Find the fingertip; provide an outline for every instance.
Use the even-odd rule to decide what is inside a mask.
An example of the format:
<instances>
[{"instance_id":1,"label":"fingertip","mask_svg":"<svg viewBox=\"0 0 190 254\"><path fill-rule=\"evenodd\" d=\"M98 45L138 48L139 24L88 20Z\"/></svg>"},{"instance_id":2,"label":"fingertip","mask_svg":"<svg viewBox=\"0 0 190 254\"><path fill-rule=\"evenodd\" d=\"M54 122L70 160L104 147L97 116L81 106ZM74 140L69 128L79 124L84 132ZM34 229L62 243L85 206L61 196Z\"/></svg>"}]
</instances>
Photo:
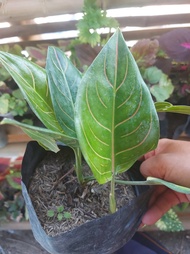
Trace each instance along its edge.
<instances>
[{"instance_id":1,"label":"fingertip","mask_svg":"<svg viewBox=\"0 0 190 254\"><path fill-rule=\"evenodd\" d=\"M143 217L142 220L142 225L151 225L155 224L158 220L159 218L155 216L156 215L148 211Z\"/></svg>"},{"instance_id":2,"label":"fingertip","mask_svg":"<svg viewBox=\"0 0 190 254\"><path fill-rule=\"evenodd\" d=\"M143 161L140 166L140 171L143 176L146 177L150 174L148 174L149 170L149 167L147 165L147 161Z\"/></svg>"}]
</instances>

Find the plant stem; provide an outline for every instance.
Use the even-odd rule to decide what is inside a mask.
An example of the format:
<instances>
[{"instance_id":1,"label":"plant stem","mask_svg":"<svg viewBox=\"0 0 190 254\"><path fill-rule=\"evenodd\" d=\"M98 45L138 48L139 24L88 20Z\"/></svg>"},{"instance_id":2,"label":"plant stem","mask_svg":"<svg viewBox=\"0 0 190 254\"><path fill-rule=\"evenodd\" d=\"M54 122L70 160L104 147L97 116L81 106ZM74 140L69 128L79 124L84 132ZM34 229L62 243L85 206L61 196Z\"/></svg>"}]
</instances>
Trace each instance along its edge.
<instances>
[{"instance_id":1,"label":"plant stem","mask_svg":"<svg viewBox=\"0 0 190 254\"><path fill-rule=\"evenodd\" d=\"M115 213L116 211L116 206L115 191L115 176L113 173L111 183L111 189L109 199L110 207L110 211L111 213Z\"/></svg>"},{"instance_id":2,"label":"plant stem","mask_svg":"<svg viewBox=\"0 0 190 254\"><path fill-rule=\"evenodd\" d=\"M85 181L84 180L82 172L82 156L80 148L75 148L74 150L73 148L75 155L75 160L76 164L75 165L75 169L77 177L79 184L81 184Z\"/></svg>"},{"instance_id":3,"label":"plant stem","mask_svg":"<svg viewBox=\"0 0 190 254\"><path fill-rule=\"evenodd\" d=\"M116 178L115 182L118 184L131 185L160 185L160 183L158 183L147 181L131 181L117 180Z\"/></svg>"}]
</instances>

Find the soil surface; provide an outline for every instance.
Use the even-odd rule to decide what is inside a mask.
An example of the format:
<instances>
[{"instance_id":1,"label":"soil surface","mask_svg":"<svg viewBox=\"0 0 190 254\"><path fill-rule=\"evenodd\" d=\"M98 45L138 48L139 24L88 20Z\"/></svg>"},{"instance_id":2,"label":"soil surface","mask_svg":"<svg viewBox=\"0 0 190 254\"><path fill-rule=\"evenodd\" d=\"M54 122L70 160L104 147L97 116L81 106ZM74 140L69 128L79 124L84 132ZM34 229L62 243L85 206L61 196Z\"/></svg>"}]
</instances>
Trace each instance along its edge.
<instances>
[{"instance_id":1,"label":"soil surface","mask_svg":"<svg viewBox=\"0 0 190 254\"><path fill-rule=\"evenodd\" d=\"M102 185L100 185L94 180L89 181L84 186L79 185L74 168L74 156L73 151L68 149L64 151L64 157L62 151L56 153L48 153L44 160L40 163L33 176L30 183L29 192L34 208L42 226L48 235L54 236L62 232L62 233L70 230L86 222L103 216L109 214L109 199L110 183ZM134 192L131 186L121 185L116 185L115 189L117 204L117 209L123 206L134 197ZM83 163L83 170L85 173L85 177L91 177L91 173L86 163ZM127 173L118 175L118 179L123 180L128 180ZM48 216L48 211L53 211L52 217ZM71 218L65 218L66 216Z\"/></svg>"}]
</instances>

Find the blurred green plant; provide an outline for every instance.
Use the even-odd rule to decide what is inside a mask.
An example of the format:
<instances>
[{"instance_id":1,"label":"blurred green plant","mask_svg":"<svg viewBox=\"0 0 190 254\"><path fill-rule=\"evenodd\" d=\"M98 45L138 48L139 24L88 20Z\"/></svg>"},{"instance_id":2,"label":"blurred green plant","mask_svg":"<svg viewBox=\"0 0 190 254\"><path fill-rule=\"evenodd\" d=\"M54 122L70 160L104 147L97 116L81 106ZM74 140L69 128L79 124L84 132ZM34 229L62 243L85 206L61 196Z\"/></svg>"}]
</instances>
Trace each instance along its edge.
<instances>
[{"instance_id":1,"label":"blurred green plant","mask_svg":"<svg viewBox=\"0 0 190 254\"><path fill-rule=\"evenodd\" d=\"M20 90L14 81L13 81L11 76L7 70L0 64L0 113L1 117L5 116L6 115L7 117L24 116L24 115L29 109L29 107L24 98ZM0 50L4 52L8 52L15 55L24 57L23 53L23 49L19 44L15 44L11 46L9 45L4 45L0 46ZM7 115L9 114L10 116ZM31 123L32 125L32 120Z\"/></svg>"},{"instance_id":2,"label":"blurred green plant","mask_svg":"<svg viewBox=\"0 0 190 254\"><path fill-rule=\"evenodd\" d=\"M6 210L5 211L5 217L9 220L16 221L18 222L24 219L22 209L23 211L25 207L25 203L23 198L21 192L19 192L15 194L13 200L6 201L4 202L4 206Z\"/></svg>"},{"instance_id":3,"label":"blurred green plant","mask_svg":"<svg viewBox=\"0 0 190 254\"><path fill-rule=\"evenodd\" d=\"M21 189L21 181L20 162L20 158L18 158L13 162L5 162L9 164L2 164L1 163L0 174L0 218L1 222L14 221L19 221L27 219L25 211L25 205L24 200L22 196Z\"/></svg>"},{"instance_id":4,"label":"blurred green plant","mask_svg":"<svg viewBox=\"0 0 190 254\"><path fill-rule=\"evenodd\" d=\"M11 46L7 44L3 45L0 46L0 51L7 52L18 55L19 56L23 56L22 54L22 50L23 50L21 46L19 44L15 44ZM11 78L11 77L8 71L0 64L0 81L4 81L10 78Z\"/></svg>"},{"instance_id":5,"label":"blurred green plant","mask_svg":"<svg viewBox=\"0 0 190 254\"><path fill-rule=\"evenodd\" d=\"M28 106L20 90L21 89L17 89L13 91L12 90L12 94L6 93L0 93L0 105L1 105L0 109L0 113L1 115L5 115L5 114L9 113L13 116L18 116L16 115L22 116L27 112L28 108Z\"/></svg>"},{"instance_id":6,"label":"blurred green plant","mask_svg":"<svg viewBox=\"0 0 190 254\"><path fill-rule=\"evenodd\" d=\"M97 44L104 45L109 38L111 34L111 29L114 28L116 29L119 26L118 21L111 17L108 17L107 14L106 10L104 10L97 5L97 1L91 0L84 0L84 3L82 11L83 13L83 18L79 20L77 24L77 28L79 31L79 43L87 43L91 45L93 47L97 45ZM109 29L109 32L106 39L101 38L100 31L98 30L105 28Z\"/></svg>"},{"instance_id":7,"label":"blurred green plant","mask_svg":"<svg viewBox=\"0 0 190 254\"><path fill-rule=\"evenodd\" d=\"M171 208L168 212L163 215L161 219L157 221L155 225L161 230L169 232L175 232L184 230L184 228L181 221L179 220L178 216L174 210L172 209Z\"/></svg>"},{"instance_id":8,"label":"blurred green plant","mask_svg":"<svg viewBox=\"0 0 190 254\"><path fill-rule=\"evenodd\" d=\"M142 76L145 82L149 88L152 95L156 101L161 102L166 100L170 97L174 90L174 85L173 85L171 80L167 74L166 74L160 69L155 65L158 57L166 57L166 53L165 55L164 52L160 50L158 40L142 39L137 42L131 49L131 53L133 54Z\"/></svg>"}]
</instances>

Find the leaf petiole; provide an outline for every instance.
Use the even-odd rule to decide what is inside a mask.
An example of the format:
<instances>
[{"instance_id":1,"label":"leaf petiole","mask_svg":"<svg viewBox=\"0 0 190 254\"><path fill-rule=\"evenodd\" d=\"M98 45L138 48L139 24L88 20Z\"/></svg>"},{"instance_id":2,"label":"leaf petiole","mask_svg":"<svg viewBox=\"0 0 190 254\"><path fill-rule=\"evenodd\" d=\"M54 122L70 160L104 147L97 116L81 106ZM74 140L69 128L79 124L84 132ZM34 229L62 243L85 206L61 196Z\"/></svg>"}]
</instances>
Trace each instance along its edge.
<instances>
[{"instance_id":1,"label":"leaf petiole","mask_svg":"<svg viewBox=\"0 0 190 254\"><path fill-rule=\"evenodd\" d=\"M175 184L158 178L152 177L147 177L147 180L145 181L129 181L117 180L116 178L115 182L118 184L135 185L163 185L177 192L179 192L185 194L190 194L190 188Z\"/></svg>"},{"instance_id":2,"label":"leaf petiole","mask_svg":"<svg viewBox=\"0 0 190 254\"><path fill-rule=\"evenodd\" d=\"M75 163L76 161L75 169L77 177L79 183L82 184L84 183L84 179L82 169L82 156L80 148L73 148L75 156Z\"/></svg>"}]
</instances>

